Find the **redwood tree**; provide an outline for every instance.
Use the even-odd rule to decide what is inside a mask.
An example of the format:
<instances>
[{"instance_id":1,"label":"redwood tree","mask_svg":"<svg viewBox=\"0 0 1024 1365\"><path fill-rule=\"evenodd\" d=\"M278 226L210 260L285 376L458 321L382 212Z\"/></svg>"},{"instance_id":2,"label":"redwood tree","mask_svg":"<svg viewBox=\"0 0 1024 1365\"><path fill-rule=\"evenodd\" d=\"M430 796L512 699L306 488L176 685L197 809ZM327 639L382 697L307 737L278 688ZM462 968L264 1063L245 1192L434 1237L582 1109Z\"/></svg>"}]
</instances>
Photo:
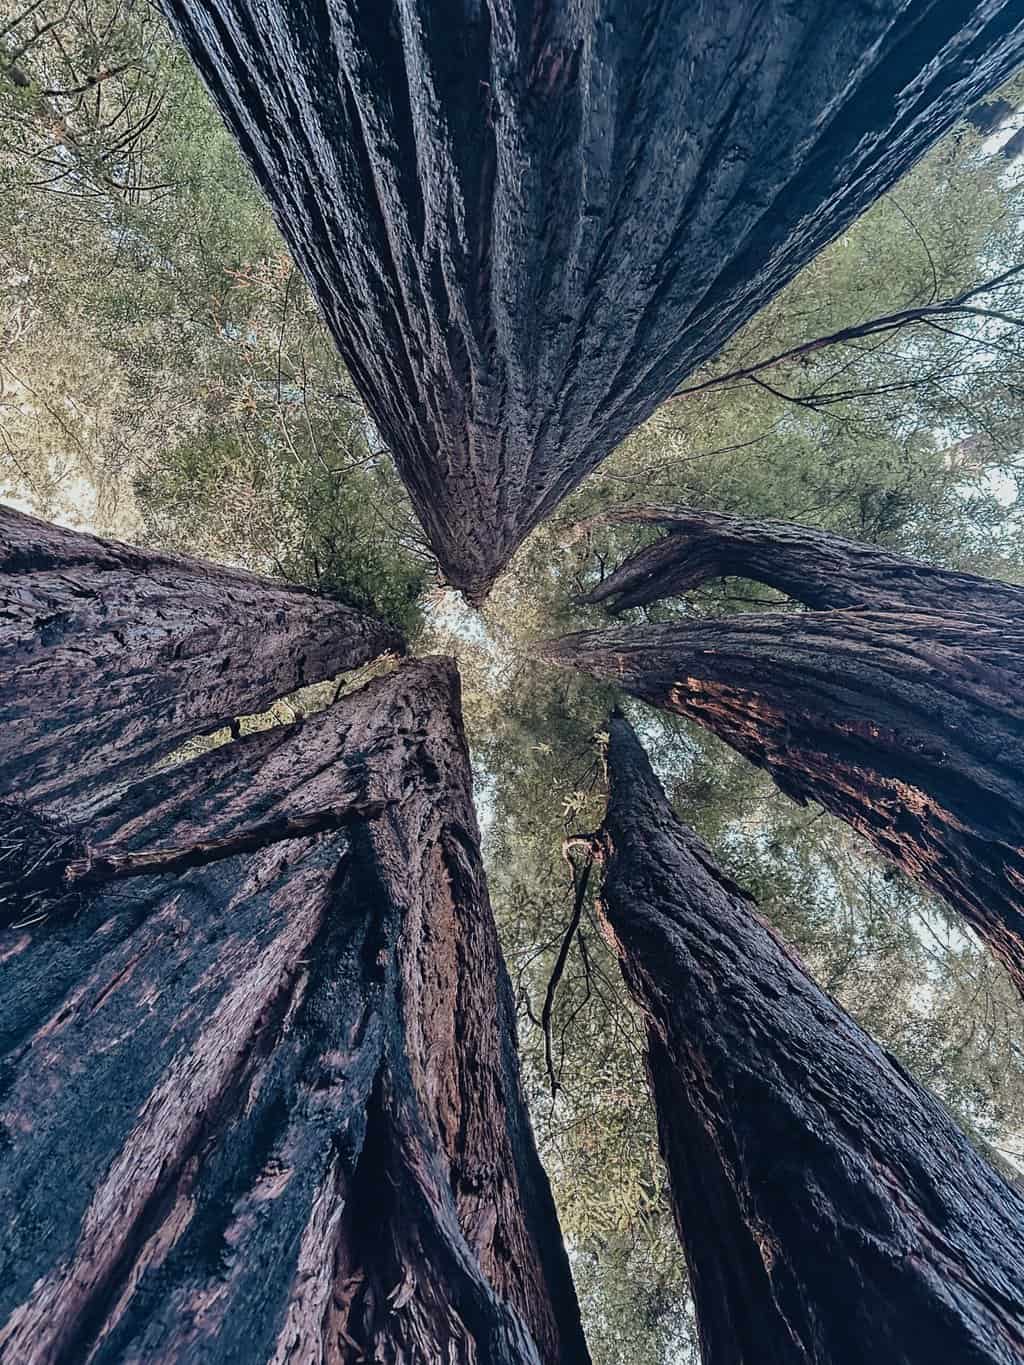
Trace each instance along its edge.
<instances>
[{"instance_id":1,"label":"redwood tree","mask_svg":"<svg viewBox=\"0 0 1024 1365\"><path fill-rule=\"evenodd\" d=\"M768 612L578 633L543 648L544 656L616 682L639 698L704 724L773 777L782 790L801 803L814 800L864 834L877 848L961 912L1024 990L1024 589L976 576L947 572L802 527L739 521L681 510L667 539L640 552L590 596L614 599L618 610L731 573L773 585L819 611Z\"/></svg>"},{"instance_id":2,"label":"redwood tree","mask_svg":"<svg viewBox=\"0 0 1024 1365\"><path fill-rule=\"evenodd\" d=\"M649 1073L678 1226L689 1266L705 1365L861 1365L868 1359L895 1365L930 1365L941 1360L1012 1365L1024 1358L1024 1201L979 1157L940 1105L813 983L798 959L761 919L748 896L715 866L711 853L674 815L631 728L618 716L610 726L610 801L600 840L606 866L601 906L627 982L648 1023Z\"/></svg>"},{"instance_id":3,"label":"redwood tree","mask_svg":"<svg viewBox=\"0 0 1024 1365\"><path fill-rule=\"evenodd\" d=\"M70 813L89 805L119 783L139 775L184 738L222 726L241 713L261 710L282 694L404 647L398 632L363 613L289 585L193 559L148 551L57 527L0 506L0 665L4 710L0 736L0 795L59 806Z\"/></svg>"},{"instance_id":4,"label":"redwood tree","mask_svg":"<svg viewBox=\"0 0 1024 1365\"><path fill-rule=\"evenodd\" d=\"M0 1252L0 1359L32 1362L155 1360L252 1361L585 1362L578 1311L549 1188L536 1154L519 1079L512 998L486 893L453 663L433 659L411 662L303 724L252 735L136 785L80 841L121 853L240 835L255 825L362 802L372 818L310 837L280 839L192 870L94 886L73 917L55 900L48 919L0 938L1 1201L10 1214Z\"/></svg>"},{"instance_id":5,"label":"redwood tree","mask_svg":"<svg viewBox=\"0 0 1024 1365\"><path fill-rule=\"evenodd\" d=\"M868 544L852 541L816 528L778 521L752 521L685 507L641 505L607 511L590 523L625 524L659 528L665 534L630 556L581 599L588 604L604 604L615 614L699 588L708 581L731 577L746 578L771 587L815 610L854 608L901 611L916 610L987 614L1007 620L1024 619L1024 587L968 573L939 569Z\"/></svg>"},{"instance_id":6,"label":"redwood tree","mask_svg":"<svg viewBox=\"0 0 1024 1365\"><path fill-rule=\"evenodd\" d=\"M903 173L964 112L1024 59L1024 0L893 0L869 6L784 0L658 5L630 0L523 0L310 1L162 0L161 7L189 51L266 193L289 246L313 289L361 395L389 446L445 574L478 601L521 541L688 374L707 360L814 255Z\"/></svg>"}]
</instances>

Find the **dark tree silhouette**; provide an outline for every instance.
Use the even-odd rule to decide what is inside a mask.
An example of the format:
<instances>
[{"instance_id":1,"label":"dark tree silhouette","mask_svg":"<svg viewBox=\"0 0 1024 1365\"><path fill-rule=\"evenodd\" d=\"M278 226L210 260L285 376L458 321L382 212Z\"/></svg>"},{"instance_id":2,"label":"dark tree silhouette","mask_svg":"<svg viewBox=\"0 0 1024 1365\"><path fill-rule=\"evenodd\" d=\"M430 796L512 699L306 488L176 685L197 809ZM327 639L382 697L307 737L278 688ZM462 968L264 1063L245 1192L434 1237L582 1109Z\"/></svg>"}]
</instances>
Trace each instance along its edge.
<instances>
[{"instance_id":1,"label":"dark tree silhouette","mask_svg":"<svg viewBox=\"0 0 1024 1365\"><path fill-rule=\"evenodd\" d=\"M0 664L4 711L0 734L0 796L54 806L71 815L143 772L187 737L228 724L237 715L261 710L282 694L405 647L398 632L366 614L283 583L190 558L153 552L70 531L0 506Z\"/></svg>"},{"instance_id":2,"label":"dark tree silhouette","mask_svg":"<svg viewBox=\"0 0 1024 1365\"><path fill-rule=\"evenodd\" d=\"M771 774L782 790L801 803L812 799L843 819L964 916L1024 991L1024 589L976 576L944 571L807 528L656 508L653 514L673 533L630 559L589 596L614 601L616 609L645 604L720 576L737 575L777 587L816 611L746 613L726 618L583 632L542 647L541 655L615 682L642 700L696 720Z\"/></svg>"},{"instance_id":3,"label":"dark tree silhouette","mask_svg":"<svg viewBox=\"0 0 1024 1365\"><path fill-rule=\"evenodd\" d=\"M704 1365L860 1365L871 1359L891 1365L931 1365L938 1360L1014 1365L1024 1356L1024 1201L979 1157L939 1104L812 982L799 960L760 918L750 899L717 868L707 847L675 817L630 726L618 716L610 725L610 804L601 836L605 865L602 909L629 988L646 1018L649 1041L648 1069L679 1230L691 1273Z\"/></svg>"},{"instance_id":4,"label":"dark tree silhouette","mask_svg":"<svg viewBox=\"0 0 1024 1365\"><path fill-rule=\"evenodd\" d=\"M568 6L540 0L413 0L401 6L376 0L266 0L161 0L260 182L331 327L353 379L390 448L446 576L478 602L519 543L615 446L954 123L1024 58L1024 0L897 0L869 6L801 0L717 4L592 0Z\"/></svg>"},{"instance_id":5,"label":"dark tree silhouette","mask_svg":"<svg viewBox=\"0 0 1024 1365\"><path fill-rule=\"evenodd\" d=\"M185 871L96 886L72 916L55 900L47 920L0 936L1 1201L9 1214L0 1253L0 1359L21 1362L168 1360L231 1362L387 1360L563 1365L587 1360L568 1264L546 1178L536 1155L519 1078L512 994L500 953L480 858L455 667L447 660L413 661L302 724L254 734L137 784L88 829L88 843L127 852L225 837L259 825L269 831L266 845ZM342 829L282 840L280 824L362 801L371 817Z\"/></svg>"}]
</instances>

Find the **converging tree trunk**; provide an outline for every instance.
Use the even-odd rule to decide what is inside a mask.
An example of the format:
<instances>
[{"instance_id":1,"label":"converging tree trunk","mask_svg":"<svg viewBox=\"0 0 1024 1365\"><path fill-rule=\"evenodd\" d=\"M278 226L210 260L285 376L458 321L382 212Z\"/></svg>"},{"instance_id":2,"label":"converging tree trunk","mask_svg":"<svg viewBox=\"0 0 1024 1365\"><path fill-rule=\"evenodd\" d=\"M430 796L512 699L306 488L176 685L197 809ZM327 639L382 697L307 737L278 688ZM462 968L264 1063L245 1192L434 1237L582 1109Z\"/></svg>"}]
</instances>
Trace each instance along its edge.
<instances>
[{"instance_id":1,"label":"converging tree trunk","mask_svg":"<svg viewBox=\"0 0 1024 1365\"><path fill-rule=\"evenodd\" d=\"M641 504L606 512L591 522L658 527L665 533L659 540L635 552L580 600L589 604L603 603L615 614L685 593L709 581L733 577L749 579L782 592L803 605L818 610L850 608L902 611L944 611L951 614L978 613L1002 620L1024 620L1024 587L963 572L939 569L868 544L852 541L819 529L778 521L751 521L691 508Z\"/></svg>"},{"instance_id":2,"label":"converging tree trunk","mask_svg":"<svg viewBox=\"0 0 1024 1365\"><path fill-rule=\"evenodd\" d=\"M37 1364L122 1361L289 1362L407 1361L411 1365L587 1361L574 1292L548 1184L537 1158L519 1079L513 1005L482 872L454 664L435 659L411 662L304 723L247 737L137 785L87 833L90 846L126 853L265 829L267 844L184 871L97 885L71 917L55 899L48 919L0 936L1 1202L11 1212L0 1254L0 1359ZM278 837L287 820L361 803L369 818L308 837Z\"/></svg>"},{"instance_id":3,"label":"converging tree trunk","mask_svg":"<svg viewBox=\"0 0 1024 1365\"><path fill-rule=\"evenodd\" d=\"M677 524L688 528L639 553L590 596L614 599L616 610L643 603L721 575L736 574L772 585L820 611L744 613L730 617L582 632L541 648L544 658L586 669L654 705L697 720L771 775L782 790L802 804L812 799L842 819L964 916L1024 992L1024 589L975 576L943 571L802 527L739 523L727 518L680 512Z\"/></svg>"},{"instance_id":4,"label":"converging tree trunk","mask_svg":"<svg viewBox=\"0 0 1024 1365\"><path fill-rule=\"evenodd\" d=\"M320 303L356 385L394 457L445 574L478 601L521 541L661 401L916 160L949 126L1024 59L1023 0L898 0L863 6L784 0L650 5L631 0L587 0L570 6L539 0L413 0L400 6L372 0L266 0L162 0L162 8L192 56L268 197L286 239Z\"/></svg>"},{"instance_id":5,"label":"converging tree trunk","mask_svg":"<svg viewBox=\"0 0 1024 1365\"><path fill-rule=\"evenodd\" d=\"M601 837L606 867L601 907L630 990L648 1022L650 1079L680 1235L691 1272L704 1365L860 1365L871 1359L891 1365L932 1365L939 1360L1014 1365L1024 1357L1024 1201L979 1157L943 1108L814 984L797 958L761 919L749 898L716 867L710 852L674 815L629 724L612 719L609 754L610 801Z\"/></svg>"},{"instance_id":6,"label":"converging tree trunk","mask_svg":"<svg viewBox=\"0 0 1024 1365\"><path fill-rule=\"evenodd\" d=\"M42 802L74 815L122 781L138 776L185 737L222 726L241 713L260 710L282 694L404 647L398 632L363 613L283 583L185 557L157 553L73 532L0 506L0 682L4 711L0 734L0 796Z\"/></svg>"}]
</instances>

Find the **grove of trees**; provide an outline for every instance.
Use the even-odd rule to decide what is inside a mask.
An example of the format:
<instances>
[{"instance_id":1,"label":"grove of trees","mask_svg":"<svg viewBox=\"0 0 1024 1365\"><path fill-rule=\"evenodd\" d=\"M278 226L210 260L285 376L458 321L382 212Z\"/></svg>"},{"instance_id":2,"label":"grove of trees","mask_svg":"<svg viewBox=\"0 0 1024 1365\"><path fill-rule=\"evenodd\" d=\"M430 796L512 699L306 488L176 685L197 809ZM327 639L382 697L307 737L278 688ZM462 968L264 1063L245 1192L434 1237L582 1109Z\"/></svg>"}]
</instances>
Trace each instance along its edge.
<instances>
[{"instance_id":1,"label":"grove of trees","mask_svg":"<svg viewBox=\"0 0 1024 1365\"><path fill-rule=\"evenodd\" d=\"M1024 182L1018 165L1024 8L1013 0L889 0L884 4L585 5L165 0L162 15L144 0L0 0L0 915L0 1361L743 1363L1024 1359L1024 948L1021 490L1024 486Z\"/></svg>"}]
</instances>

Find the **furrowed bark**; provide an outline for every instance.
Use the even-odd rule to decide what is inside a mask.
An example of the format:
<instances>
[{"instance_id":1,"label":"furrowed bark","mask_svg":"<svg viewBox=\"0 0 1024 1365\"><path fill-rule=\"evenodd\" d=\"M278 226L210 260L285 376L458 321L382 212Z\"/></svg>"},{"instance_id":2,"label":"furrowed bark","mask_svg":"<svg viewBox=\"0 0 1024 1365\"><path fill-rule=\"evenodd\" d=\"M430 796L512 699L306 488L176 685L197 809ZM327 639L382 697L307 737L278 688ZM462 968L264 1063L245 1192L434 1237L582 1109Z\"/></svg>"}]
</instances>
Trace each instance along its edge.
<instances>
[{"instance_id":1,"label":"furrowed bark","mask_svg":"<svg viewBox=\"0 0 1024 1365\"><path fill-rule=\"evenodd\" d=\"M62 880L71 887L91 886L132 877L175 874L248 852L257 851L276 843L339 829L379 817L387 803L367 801L332 806L323 810L296 815L286 815L245 828L225 838L200 840L188 845L130 853L108 845L87 846L83 857L70 861L63 870Z\"/></svg>"},{"instance_id":2,"label":"furrowed bark","mask_svg":"<svg viewBox=\"0 0 1024 1365\"><path fill-rule=\"evenodd\" d=\"M731 577L747 578L778 590L812 609L862 608L872 610L979 611L1001 619L1024 619L1024 588L967 573L944 570L814 528L776 521L747 521L688 507L629 506L596 517L591 523L653 525L665 532L661 539L635 552L581 599L586 604L604 603L615 614L697 588L710 580Z\"/></svg>"},{"instance_id":3,"label":"furrowed bark","mask_svg":"<svg viewBox=\"0 0 1024 1365\"><path fill-rule=\"evenodd\" d=\"M902 0L858 6L797 1L641 5L634 0L587 0L568 6L537 0L413 0L401 6L370 0L265 0L162 0L162 9L185 44L270 201L284 235L319 301L352 377L394 457L446 576L478 602L519 543L625 436L919 157L949 126L1024 59L1023 0Z\"/></svg>"},{"instance_id":4,"label":"furrowed bark","mask_svg":"<svg viewBox=\"0 0 1024 1365\"><path fill-rule=\"evenodd\" d=\"M1024 992L1024 621L922 610L872 611L858 609L800 613L745 613L732 618L579 633L542 648L542 658L584 669L649 703L700 722L772 776L782 790L802 805L811 799L850 824L881 852L959 911Z\"/></svg>"},{"instance_id":5,"label":"furrowed bark","mask_svg":"<svg viewBox=\"0 0 1024 1365\"><path fill-rule=\"evenodd\" d=\"M577 1306L549 1189L536 1154L519 1081L512 996L498 945L481 864L454 665L436 659L411 662L301 725L253 735L136 785L89 833L140 850L155 838L227 837L235 827L360 796L376 814L370 823L284 842L185 872L102 888L80 914L0 937L1 1200L12 1213L0 1253L0 1359L44 1365L82 1361L345 1362L362 1358L411 1362L586 1362Z\"/></svg>"},{"instance_id":6,"label":"furrowed bark","mask_svg":"<svg viewBox=\"0 0 1024 1365\"><path fill-rule=\"evenodd\" d=\"M802 803L812 799L852 825L882 852L960 911L1024 990L1024 587L939 569L808 527L772 522L752 522L681 508L650 507L612 513L610 521L661 525L669 534L633 555L585 598L621 611L692 589L713 578L737 576L772 586L814 610L800 613L754 613L714 620L578 634L542 648L542 655L618 682L637 697L700 722L772 775L782 790Z\"/></svg>"},{"instance_id":7,"label":"furrowed bark","mask_svg":"<svg viewBox=\"0 0 1024 1365\"><path fill-rule=\"evenodd\" d=\"M814 984L799 961L758 915L751 900L715 867L710 851L674 815L634 734L623 718L610 726L610 801L602 835L606 871L601 907L626 980L648 1023L650 1075L681 1240L689 1263L705 1365L792 1365L861 1365L868 1359L892 1365L930 1365L939 1360L1015 1365L1024 1355L1024 1201L980 1158L941 1106Z\"/></svg>"},{"instance_id":8,"label":"furrowed bark","mask_svg":"<svg viewBox=\"0 0 1024 1365\"><path fill-rule=\"evenodd\" d=\"M188 558L152 552L73 532L0 506L0 684L5 708L0 737L0 798L13 796L79 817L105 791L143 772L184 738L226 724L238 714L260 710L282 694L404 647L398 633L356 610L272 580Z\"/></svg>"}]
</instances>

